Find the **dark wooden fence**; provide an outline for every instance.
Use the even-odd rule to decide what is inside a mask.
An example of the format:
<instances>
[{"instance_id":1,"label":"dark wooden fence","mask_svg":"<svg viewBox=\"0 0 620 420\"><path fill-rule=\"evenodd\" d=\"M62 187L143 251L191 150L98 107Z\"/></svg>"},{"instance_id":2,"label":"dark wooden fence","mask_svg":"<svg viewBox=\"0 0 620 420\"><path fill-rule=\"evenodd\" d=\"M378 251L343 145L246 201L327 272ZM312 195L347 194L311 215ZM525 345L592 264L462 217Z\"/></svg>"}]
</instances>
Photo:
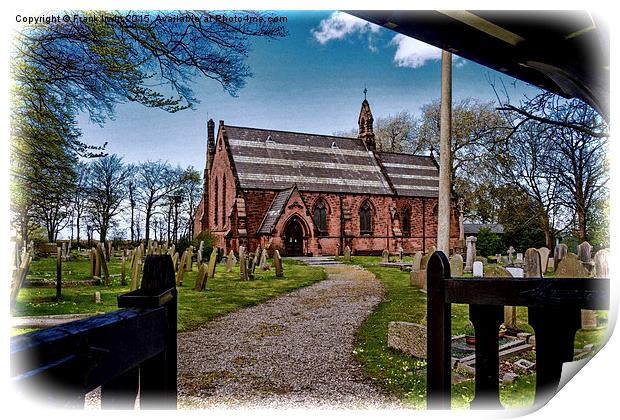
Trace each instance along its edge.
<instances>
[{"instance_id":1,"label":"dark wooden fence","mask_svg":"<svg viewBox=\"0 0 620 420\"><path fill-rule=\"evenodd\" d=\"M169 255L146 257L141 288L132 292L118 296L118 306L125 309L18 336L11 338L11 383L20 394L37 401L57 407L79 408L84 406L85 394L101 386L101 404L104 409L133 409L137 395L142 409L176 409L177 393L177 354L176 337L177 315L177 294L172 260Z\"/></svg>"},{"instance_id":2,"label":"dark wooden fence","mask_svg":"<svg viewBox=\"0 0 620 420\"><path fill-rule=\"evenodd\" d=\"M451 278L449 261L443 252L438 251L429 259L427 283L428 294L427 309L427 405L429 409L449 409L451 401L451 303L469 304L470 319L475 327L475 396L470 408L496 409L502 407L499 398L499 357L498 330L503 320L503 306L528 306L529 324L533 327L536 337L536 390L535 405L541 405L548 401L558 389L563 363L573 361L575 332L581 327L581 309L609 309L609 279L585 278Z\"/></svg>"}]
</instances>

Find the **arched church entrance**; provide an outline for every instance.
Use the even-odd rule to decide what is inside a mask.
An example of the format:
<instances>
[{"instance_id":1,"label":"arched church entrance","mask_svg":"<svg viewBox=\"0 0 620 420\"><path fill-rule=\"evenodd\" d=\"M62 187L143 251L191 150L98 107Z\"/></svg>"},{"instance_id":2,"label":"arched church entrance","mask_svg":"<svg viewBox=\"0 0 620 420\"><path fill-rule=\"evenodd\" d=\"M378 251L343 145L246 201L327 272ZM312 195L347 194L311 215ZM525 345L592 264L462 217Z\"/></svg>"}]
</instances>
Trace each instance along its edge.
<instances>
[{"instance_id":1,"label":"arched church entrance","mask_svg":"<svg viewBox=\"0 0 620 420\"><path fill-rule=\"evenodd\" d=\"M303 228L299 220L294 216L287 224L284 233L285 247L285 256L303 256Z\"/></svg>"}]
</instances>

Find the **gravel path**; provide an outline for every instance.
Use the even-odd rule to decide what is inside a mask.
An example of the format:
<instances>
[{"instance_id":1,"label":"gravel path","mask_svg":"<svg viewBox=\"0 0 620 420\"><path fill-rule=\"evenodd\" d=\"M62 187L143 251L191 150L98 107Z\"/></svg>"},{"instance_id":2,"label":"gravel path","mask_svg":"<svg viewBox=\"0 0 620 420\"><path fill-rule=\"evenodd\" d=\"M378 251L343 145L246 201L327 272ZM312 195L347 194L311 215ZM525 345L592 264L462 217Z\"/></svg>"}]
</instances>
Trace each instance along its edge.
<instances>
[{"instance_id":1,"label":"gravel path","mask_svg":"<svg viewBox=\"0 0 620 420\"><path fill-rule=\"evenodd\" d=\"M353 359L354 333L379 302L383 294L382 284L370 273L360 268L342 265L325 266L328 277L325 281L297 290L256 306L240 310L215 320L195 331L178 334L178 406L185 409L206 408L399 408L398 401L385 395L365 378L360 368Z\"/></svg>"}]
</instances>

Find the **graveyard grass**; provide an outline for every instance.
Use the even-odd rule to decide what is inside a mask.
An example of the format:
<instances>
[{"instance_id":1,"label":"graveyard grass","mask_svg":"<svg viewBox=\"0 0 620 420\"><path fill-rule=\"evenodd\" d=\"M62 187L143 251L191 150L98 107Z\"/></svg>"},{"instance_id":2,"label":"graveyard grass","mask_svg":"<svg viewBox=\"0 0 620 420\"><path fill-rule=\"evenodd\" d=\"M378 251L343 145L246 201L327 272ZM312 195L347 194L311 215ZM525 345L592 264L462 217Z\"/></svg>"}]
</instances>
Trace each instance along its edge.
<instances>
[{"instance_id":1,"label":"graveyard grass","mask_svg":"<svg viewBox=\"0 0 620 420\"><path fill-rule=\"evenodd\" d=\"M225 273L225 265L221 264L217 265L215 278L207 280L205 292L192 291L198 269L197 263L193 265L193 271L185 273L183 285L178 287L178 332L192 330L217 317L244 307L255 305L292 290L313 284L326 278L325 271L321 267L309 266L295 260L284 258L284 277L277 278L273 268L267 271L257 268L255 272L255 280L239 281L239 265L235 267L231 273ZM108 263L112 280L111 285L81 285L62 288L62 300L55 302L55 288L22 288L17 299L14 316L31 316L69 314L93 314L117 310L117 296L129 291L129 285L120 285L120 258L114 258ZM88 258L63 262L63 280L90 280L90 264ZM56 263L54 258L43 258L32 262L28 279L55 279ZM101 293L101 303L95 303L94 295L97 290ZM12 330L12 334L20 334L28 330ZM125 264L129 282L129 263Z\"/></svg>"},{"instance_id":2,"label":"graveyard grass","mask_svg":"<svg viewBox=\"0 0 620 420\"><path fill-rule=\"evenodd\" d=\"M379 266L382 257L353 257L351 263L362 266L377 276L385 286L385 297L357 332L354 355L369 377L387 391L397 396L415 408L426 408L426 361L389 348L387 344L388 323L392 321L401 321L426 324L426 294L409 285L409 271L401 271L396 268ZM535 388L535 374L522 375L512 384L500 385L500 398L506 408L522 408L533 404ZM467 408L474 395L474 379L452 385L452 408ZM463 304L452 304L452 335L463 334L468 323L468 306ZM579 331L576 335L575 348L581 348L584 344L593 343L598 347L604 341L604 331ZM517 307L518 326L527 332L534 333L527 321L527 308Z\"/></svg>"}]
</instances>

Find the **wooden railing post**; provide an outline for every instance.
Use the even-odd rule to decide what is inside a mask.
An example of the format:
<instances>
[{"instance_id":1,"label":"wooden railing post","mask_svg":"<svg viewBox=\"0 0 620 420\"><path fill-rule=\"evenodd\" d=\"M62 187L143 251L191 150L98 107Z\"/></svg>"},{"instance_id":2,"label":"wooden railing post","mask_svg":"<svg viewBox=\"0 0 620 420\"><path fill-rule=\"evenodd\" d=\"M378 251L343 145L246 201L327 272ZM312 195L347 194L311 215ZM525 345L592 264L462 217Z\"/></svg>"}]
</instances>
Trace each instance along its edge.
<instances>
[{"instance_id":1,"label":"wooden railing post","mask_svg":"<svg viewBox=\"0 0 620 420\"><path fill-rule=\"evenodd\" d=\"M473 409L497 409L502 408L499 398L499 346L498 339L499 327L503 320L503 306L489 305L481 305L469 304L469 311L470 317L475 329L475 367L476 371L475 376L475 397L470 406Z\"/></svg>"},{"instance_id":2,"label":"wooden railing post","mask_svg":"<svg viewBox=\"0 0 620 420\"><path fill-rule=\"evenodd\" d=\"M140 409L176 409L177 399L177 296L175 285L175 276L171 256L167 255L150 255L146 257L144 267L141 288L118 297L120 307L140 308L144 309L159 307L165 308L165 325L162 325L165 344L163 350L141 364L139 368ZM135 382L135 373L130 371L117 381L107 385L108 393L110 386L120 388L127 387L131 388ZM121 405L127 405L131 402L122 400L117 394L113 394ZM102 400L105 394L102 387Z\"/></svg>"},{"instance_id":3,"label":"wooden railing post","mask_svg":"<svg viewBox=\"0 0 620 420\"><path fill-rule=\"evenodd\" d=\"M448 259L442 251L436 251L430 258L427 268L427 409L451 409L451 304L445 302L445 279L450 279L450 267Z\"/></svg>"},{"instance_id":4,"label":"wooden railing post","mask_svg":"<svg viewBox=\"0 0 620 420\"><path fill-rule=\"evenodd\" d=\"M549 401L557 390L561 376L563 363L572 361L574 354L574 345L575 333L581 326L581 309L577 307L553 307L549 308L539 307L529 307L528 312L529 323L535 331L536 343L536 390L535 405L542 405Z\"/></svg>"}]
</instances>

